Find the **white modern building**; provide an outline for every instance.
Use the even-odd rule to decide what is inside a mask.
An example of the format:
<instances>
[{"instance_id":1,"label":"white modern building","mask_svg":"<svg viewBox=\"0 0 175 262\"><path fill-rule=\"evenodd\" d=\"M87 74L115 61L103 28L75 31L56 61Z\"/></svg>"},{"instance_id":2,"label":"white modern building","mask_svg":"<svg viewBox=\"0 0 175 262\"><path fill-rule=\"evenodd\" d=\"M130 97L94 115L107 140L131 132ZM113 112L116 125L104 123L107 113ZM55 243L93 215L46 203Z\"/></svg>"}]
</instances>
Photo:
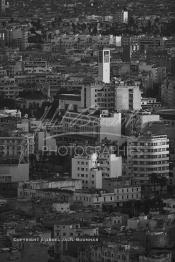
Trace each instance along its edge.
<instances>
[{"instance_id":1,"label":"white modern building","mask_svg":"<svg viewBox=\"0 0 175 262\"><path fill-rule=\"evenodd\" d=\"M96 82L90 85L83 86L81 92L81 105L82 109L85 108L92 108L103 109L114 110L114 106L115 100L114 96L115 92L114 89L114 85L107 83L100 82Z\"/></svg>"},{"instance_id":2,"label":"white modern building","mask_svg":"<svg viewBox=\"0 0 175 262\"><path fill-rule=\"evenodd\" d=\"M128 171L131 176L138 177L142 179L147 179L151 175L156 175L160 176L169 177L169 140L166 135L157 135L147 134L142 136L135 138L137 137L131 137L128 141L128 165L129 169Z\"/></svg>"},{"instance_id":3,"label":"white modern building","mask_svg":"<svg viewBox=\"0 0 175 262\"><path fill-rule=\"evenodd\" d=\"M102 187L102 178L114 178L118 177L122 175L122 157L121 157L109 152L103 152L103 150L99 153L93 153L89 155L78 155L73 158L72 159L72 179L81 179L82 181L82 185L84 189L90 188L101 189Z\"/></svg>"},{"instance_id":4,"label":"white modern building","mask_svg":"<svg viewBox=\"0 0 175 262\"><path fill-rule=\"evenodd\" d=\"M99 167L101 171L102 169L102 174L103 178L114 178L118 177L122 175L122 158L121 156L117 156L114 154L109 153L105 154L106 153L101 153L98 159Z\"/></svg>"},{"instance_id":5,"label":"white modern building","mask_svg":"<svg viewBox=\"0 0 175 262\"><path fill-rule=\"evenodd\" d=\"M72 179L80 179L82 182L82 187L87 189L88 188L102 189L102 173L99 169L97 165L97 154L95 153L91 154L93 155L81 156L79 155L72 158Z\"/></svg>"},{"instance_id":6,"label":"white modern building","mask_svg":"<svg viewBox=\"0 0 175 262\"><path fill-rule=\"evenodd\" d=\"M100 128L99 132L100 130L99 136L100 134L100 141L101 141L106 138L109 140L113 141L117 141L120 139L121 135L121 113L113 113L109 114L108 112L104 111L102 111L102 113L100 116L100 122L99 126Z\"/></svg>"},{"instance_id":7,"label":"white modern building","mask_svg":"<svg viewBox=\"0 0 175 262\"><path fill-rule=\"evenodd\" d=\"M57 151L57 147L55 138L51 138L53 137L46 131L38 131L37 133L36 131L35 138L35 152L40 152L44 153L46 151L51 154L52 153L56 153Z\"/></svg>"},{"instance_id":8,"label":"white modern building","mask_svg":"<svg viewBox=\"0 0 175 262\"><path fill-rule=\"evenodd\" d=\"M98 67L98 77L99 81L101 81L105 83L110 83L110 49L106 48L102 48L104 49L99 50Z\"/></svg>"},{"instance_id":9,"label":"white modern building","mask_svg":"<svg viewBox=\"0 0 175 262\"><path fill-rule=\"evenodd\" d=\"M113 16L113 20L114 22L122 24L122 23L127 24L128 22L128 11L126 10L117 10Z\"/></svg>"},{"instance_id":10,"label":"white modern building","mask_svg":"<svg viewBox=\"0 0 175 262\"><path fill-rule=\"evenodd\" d=\"M125 82L120 82L118 86L116 87L115 92L115 109L120 111L125 110L140 110L141 108L141 91L139 85L135 83L133 84L132 84Z\"/></svg>"}]
</instances>

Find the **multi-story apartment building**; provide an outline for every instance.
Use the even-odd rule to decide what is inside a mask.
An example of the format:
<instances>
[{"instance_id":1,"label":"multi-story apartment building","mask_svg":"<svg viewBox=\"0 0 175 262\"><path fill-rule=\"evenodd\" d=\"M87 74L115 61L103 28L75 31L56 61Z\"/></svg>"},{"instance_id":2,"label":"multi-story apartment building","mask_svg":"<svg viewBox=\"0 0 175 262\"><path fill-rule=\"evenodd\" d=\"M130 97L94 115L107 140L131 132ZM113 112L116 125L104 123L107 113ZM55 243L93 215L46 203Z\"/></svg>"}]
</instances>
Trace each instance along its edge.
<instances>
[{"instance_id":1,"label":"multi-story apartment building","mask_svg":"<svg viewBox=\"0 0 175 262\"><path fill-rule=\"evenodd\" d=\"M76 156L73 158L72 159L72 178L75 179L80 179L82 182L82 187L87 189L88 188L102 189L102 173L99 169L97 163L97 154L95 153L91 155L81 156Z\"/></svg>"},{"instance_id":2,"label":"multi-story apartment building","mask_svg":"<svg viewBox=\"0 0 175 262\"><path fill-rule=\"evenodd\" d=\"M113 16L113 22L119 23L122 24L122 23L127 24L128 22L128 11L124 10L117 10Z\"/></svg>"},{"instance_id":3,"label":"multi-story apartment building","mask_svg":"<svg viewBox=\"0 0 175 262\"><path fill-rule=\"evenodd\" d=\"M115 88L113 84L109 84L101 82L97 82L93 84L92 84L89 86L83 86L81 92L81 98L82 108L94 108L101 109L114 110L115 104Z\"/></svg>"},{"instance_id":4,"label":"multi-story apartment building","mask_svg":"<svg viewBox=\"0 0 175 262\"><path fill-rule=\"evenodd\" d=\"M99 233L98 227L91 226L91 225L84 227L82 227L79 223L63 222L64 223L56 224L54 226L54 237L56 237L62 239L66 239L79 237L88 236L93 237L97 237Z\"/></svg>"},{"instance_id":5,"label":"multi-story apartment building","mask_svg":"<svg viewBox=\"0 0 175 262\"><path fill-rule=\"evenodd\" d=\"M75 202L80 201L84 206L88 206L90 205L99 207L103 205L113 204L115 205L122 204L122 203L134 200L141 200L141 187L139 186L119 186L113 190L115 191L113 192L98 191L88 190L78 190L74 192L74 200Z\"/></svg>"},{"instance_id":6,"label":"multi-story apartment building","mask_svg":"<svg viewBox=\"0 0 175 262\"><path fill-rule=\"evenodd\" d=\"M145 135L137 137L131 137L128 141L128 171L131 176L137 177L141 179L147 179L152 175L156 175L166 177L170 176L169 175L169 140L166 135L162 135L158 136L150 134L145 134Z\"/></svg>"},{"instance_id":7,"label":"multi-story apartment building","mask_svg":"<svg viewBox=\"0 0 175 262\"><path fill-rule=\"evenodd\" d=\"M3 14L7 11L5 10L9 8L9 2L6 0L1 0L0 3L0 13Z\"/></svg>"},{"instance_id":8,"label":"multi-story apartment building","mask_svg":"<svg viewBox=\"0 0 175 262\"><path fill-rule=\"evenodd\" d=\"M9 132L7 131L11 130L15 130L17 127L17 119L15 117L9 116L5 114L1 114L0 112L0 132L3 131Z\"/></svg>"},{"instance_id":9,"label":"multi-story apartment building","mask_svg":"<svg viewBox=\"0 0 175 262\"><path fill-rule=\"evenodd\" d=\"M35 86L43 89L41 90L46 92L45 93L49 96L52 97L56 96L57 92L59 92L62 85L62 80L60 74L55 74L48 72L43 73L39 72L41 73L35 73L25 74L17 76L15 76L15 80L18 85L22 85L25 86L24 90L32 90L34 87Z\"/></svg>"},{"instance_id":10,"label":"multi-story apartment building","mask_svg":"<svg viewBox=\"0 0 175 262\"><path fill-rule=\"evenodd\" d=\"M28 59L24 61L24 72L28 74L34 73L38 74L39 73L47 73L51 72L52 69L48 65L47 61L43 60L36 60Z\"/></svg>"},{"instance_id":11,"label":"multi-story apartment building","mask_svg":"<svg viewBox=\"0 0 175 262\"><path fill-rule=\"evenodd\" d=\"M84 85L81 89L81 97L78 93L76 94L63 94L59 96L60 100L60 104L63 109L69 109L69 106L72 110L75 103L76 110L81 111L94 108L94 109L114 111L115 110L141 110L141 92L138 83L120 82L115 84L109 83L105 83L96 81L95 83L88 85ZM65 104L68 106L65 108Z\"/></svg>"},{"instance_id":12,"label":"multi-story apartment building","mask_svg":"<svg viewBox=\"0 0 175 262\"><path fill-rule=\"evenodd\" d=\"M99 168L102 172L102 177L105 178L114 178L118 177L122 175L122 157L120 156L116 156L115 154L107 152L102 152L104 153L100 153L100 155L98 157L98 162Z\"/></svg>"},{"instance_id":13,"label":"multi-story apartment building","mask_svg":"<svg viewBox=\"0 0 175 262\"><path fill-rule=\"evenodd\" d=\"M118 187L114 189L115 196L116 200L124 201L136 199L135 200L141 199L141 187L137 186L118 186Z\"/></svg>"},{"instance_id":14,"label":"multi-story apartment building","mask_svg":"<svg viewBox=\"0 0 175 262\"><path fill-rule=\"evenodd\" d=\"M10 26L7 31L6 40L7 38L7 43L9 47L18 48L21 50L25 50L27 48L28 44L28 30L26 26Z\"/></svg>"},{"instance_id":15,"label":"multi-story apartment building","mask_svg":"<svg viewBox=\"0 0 175 262\"><path fill-rule=\"evenodd\" d=\"M161 87L161 98L162 104L168 107L169 108L175 108L175 79L173 78L171 79L165 80Z\"/></svg>"},{"instance_id":16,"label":"multi-story apartment building","mask_svg":"<svg viewBox=\"0 0 175 262\"><path fill-rule=\"evenodd\" d=\"M18 86L16 83L14 78L5 77L0 79L0 93L2 93L5 97L9 98L13 98L18 96L20 91L22 91L22 87Z\"/></svg>"},{"instance_id":17,"label":"multi-story apartment building","mask_svg":"<svg viewBox=\"0 0 175 262\"><path fill-rule=\"evenodd\" d=\"M7 183L25 181L29 180L29 146L28 139L26 136L16 135L6 136L0 137L0 183Z\"/></svg>"},{"instance_id":18,"label":"multi-story apartment building","mask_svg":"<svg viewBox=\"0 0 175 262\"><path fill-rule=\"evenodd\" d=\"M148 109L151 111L155 109L161 108L161 102L157 101L157 99L155 98L149 97L145 97L143 98L142 96L142 100L141 103L143 111L145 109L149 110Z\"/></svg>"},{"instance_id":19,"label":"multi-story apartment building","mask_svg":"<svg viewBox=\"0 0 175 262\"><path fill-rule=\"evenodd\" d=\"M0 78L8 76L7 75L7 70L3 67L1 65L0 70ZM1 32L0 34L1 36Z\"/></svg>"},{"instance_id":20,"label":"multi-story apartment building","mask_svg":"<svg viewBox=\"0 0 175 262\"><path fill-rule=\"evenodd\" d=\"M116 87L115 92L115 109L118 110L140 110L141 108L141 91L139 85L140 84L134 83L124 82L120 82L118 86Z\"/></svg>"},{"instance_id":21,"label":"multi-story apartment building","mask_svg":"<svg viewBox=\"0 0 175 262\"><path fill-rule=\"evenodd\" d=\"M113 262L117 261L122 262L129 262L130 260L130 253L129 246L125 245L118 244L114 242L107 242L101 245L94 245L94 247L91 247L90 250L88 248L80 252L79 261L82 262L89 262L87 261L96 262L102 262L100 261L107 262Z\"/></svg>"},{"instance_id":22,"label":"multi-story apartment building","mask_svg":"<svg viewBox=\"0 0 175 262\"><path fill-rule=\"evenodd\" d=\"M101 153L99 154L95 153L88 155L84 156L84 155L81 156L79 155L72 158L72 178L77 179L81 179L82 181L83 188L92 188L101 189L102 187L102 178L111 178L118 177L122 175L122 158L118 157L114 154L107 152L109 153Z\"/></svg>"},{"instance_id":23,"label":"multi-story apartment building","mask_svg":"<svg viewBox=\"0 0 175 262\"><path fill-rule=\"evenodd\" d=\"M155 49L164 45L164 41L162 37L155 37L143 36L139 38L139 43L140 49L142 53L146 51L150 48L154 48L152 49L156 48Z\"/></svg>"},{"instance_id":24,"label":"multi-story apartment building","mask_svg":"<svg viewBox=\"0 0 175 262\"><path fill-rule=\"evenodd\" d=\"M68 93L64 94L59 94L59 109L63 111L70 110L68 111L72 110L76 112L81 112L82 108L81 103L82 105L81 99L81 95L79 94L71 94L73 93L69 94Z\"/></svg>"},{"instance_id":25,"label":"multi-story apartment building","mask_svg":"<svg viewBox=\"0 0 175 262\"><path fill-rule=\"evenodd\" d=\"M164 66L160 67L162 66L157 66L153 64L148 64L144 62L141 62L139 65L139 71L142 72L150 72L150 77L152 78L153 82L159 84L163 82L163 81L166 77L166 67Z\"/></svg>"}]
</instances>

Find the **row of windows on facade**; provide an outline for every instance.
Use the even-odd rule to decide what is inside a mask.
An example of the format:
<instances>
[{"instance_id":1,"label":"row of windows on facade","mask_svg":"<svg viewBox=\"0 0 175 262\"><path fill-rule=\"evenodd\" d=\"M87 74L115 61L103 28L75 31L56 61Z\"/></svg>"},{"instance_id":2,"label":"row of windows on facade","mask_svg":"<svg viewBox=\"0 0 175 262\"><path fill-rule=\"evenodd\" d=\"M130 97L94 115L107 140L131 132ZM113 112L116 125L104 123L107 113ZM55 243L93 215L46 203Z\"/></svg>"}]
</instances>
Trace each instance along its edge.
<instances>
[{"instance_id":1,"label":"row of windows on facade","mask_svg":"<svg viewBox=\"0 0 175 262\"><path fill-rule=\"evenodd\" d=\"M132 199L137 199L141 197L141 194L134 194L126 195L127 194L120 196L118 195L114 197L115 196L107 197L102 197L102 199L98 199L100 198L98 197L95 198L95 202L101 202L101 201L103 202L114 201L114 198L118 199L116 200ZM81 197L76 197L76 200L79 201L84 201L91 202L91 198L87 197L83 197L79 196Z\"/></svg>"},{"instance_id":2,"label":"row of windows on facade","mask_svg":"<svg viewBox=\"0 0 175 262\"><path fill-rule=\"evenodd\" d=\"M114 92L110 92L112 93L105 93L107 94L101 93L99 93L95 94L95 97L100 97L98 98L103 97L113 97L114 99Z\"/></svg>"},{"instance_id":3,"label":"row of windows on facade","mask_svg":"<svg viewBox=\"0 0 175 262\"><path fill-rule=\"evenodd\" d=\"M146 168L142 167L134 167L133 170L136 171L158 171L165 170L169 170L169 164L168 166L162 167L149 168L147 167L148 168L144 167Z\"/></svg>"},{"instance_id":4,"label":"row of windows on facade","mask_svg":"<svg viewBox=\"0 0 175 262\"><path fill-rule=\"evenodd\" d=\"M152 149L140 149L142 148L130 149L129 152L132 153L144 153L148 152L152 153L157 152L161 152L168 151L169 148L167 147L168 148L164 148Z\"/></svg>"},{"instance_id":5,"label":"row of windows on facade","mask_svg":"<svg viewBox=\"0 0 175 262\"><path fill-rule=\"evenodd\" d=\"M134 158L143 159L154 159L165 158L169 157L169 154L165 154L161 155L162 154L156 155L149 155L151 154L147 155L135 155L134 153Z\"/></svg>"},{"instance_id":6,"label":"row of windows on facade","mask_svg":"<svg viewBox=\"0 0 175 262\"><path fill-rule=\"evenodd\" d=\"M4 145L0 145L0 150L19 150L24 149L24 146L13 146L15 145L10 146ZM13 142L13 144L14 144L14 143Z\"/></svg>"},{"instance_id":7,"label":"row of windows on facade","mask_svg":"<svg viewBox=\"0 0 175 262\"><path fill-rule=\"evenodd\" d=\"M77 176L80 177L81 176L82 177L86 177L84 176L88 177L90 175L88 174L79 174L78 172ZM94 178L94 175L92 173L92 178Z\"/></svg>"},{"instance_id":8,"label":"row of windows on facade","mask_svg":"<svg viewBox=\"0 0 175 262\"><path fill-rule=\"evenodd\" d=\"M168 145L170 144L166 141L167 142L151 142L153 143L145 142L132 142L131 145L132 145L135 146L133 145L140 146L159 146L164 145Z\"/></svg>"},{"instance_id":9,"label":"row of windows on facade","mask_svg":"<svg viewBox=\"0 0 175 262\"><path fill-rule=\"evenodd\" d=\"M116 192L118 193L123 192L121 193L132 191L130 192L139 191L139 188L134 188L136 189L132 188L131 189L125 188L127 189L117 189Z\"/></svg>"},{"instance_id":10,"label":"row of windows on facade","mask_svg":"<svg viewBox=\"0 0 175 262\"><path fill-rule=\"evenodd\" d=\"M3 182L11 182L11 176L0 176L0 181Z\"/></svg>"},{"instance_id":11,"label":"row of windows on facade","mask_svg":"<svg viewBox=\"0 0 175 262\"><path fill-rule=\"evenodd\" d=\"M112 259L115 255L115 259L119 259L119 260L122 259L124 261L126 261L127 258L126 255L121 254L121 255L108 252L102 252L102 254L100 253L97 254L95 251L91 253L92 255L93 256L101 258L101 256L106 257L112 257ZM113 260L112 260L114 262L118 262L118 260ZM112 261L110 260L108 261L110 262ZM118 251L117 252L118 254Z\"/></svg>"},{"instance_id":12,"label":"row of windows on facade","mask_svg":"<svg viewBox=\"0 0 175 262\"><path fill-rule=\"evenodd\" d=\"M133 164L138 164L142 165L143 164L150 165L154 165L167 164L170 162L166 160L162 161L134 161Z\"/></svg>"},{"instance_id":13,"label":"row of windows on facade","mask_svg":"<svg viewBox=\"0 0 175 262\"><path fill-rule=\"evenodd\" d=\"M147 178L147 175L149 174L145 174L145 171L144 173L138 172L140 173L136 172L138 173L132 173L133 177L143 178ZM168 176L169 175L169 171L166 172L162 173L158 172L160 173L158 173L160 177L163 176ZM140 183L144 185L145 181L140 180L139 184ZM152 173L148 173L151 175L152 175Z\"/></svg>"},{"instance_id":14,"label":"row of windows on facade","mask_svg":"<svg viewBox=\"0 0 175 262\"><path fill-rule=\"evenodd\" d=\"M99 164L104 164L105 161L105 164L109 164L109 161L108 161L104 159L104 161L101 160L97 161L93 161L94 164L101 163ZM81 161L82 162L78 161L76 162L80 165L87 165L90 163L86 161L87 162ZM109 157L109 154L106 154L106 157ZM79 166L77 169L79 170Z\"/></svg>"},{"instance_id":15,"label":"row of windows on facade","mask_svg":"<svg viewBox=\"0 0 175 262\"><path fill-rule=\"evenodd\" d=\"M99 105L107 107L105 106L114 106L114 104L113 99L95 99L95 103L96 101ZM113 103L110 103L111 102Z\"/></svg>"}]
</instances>

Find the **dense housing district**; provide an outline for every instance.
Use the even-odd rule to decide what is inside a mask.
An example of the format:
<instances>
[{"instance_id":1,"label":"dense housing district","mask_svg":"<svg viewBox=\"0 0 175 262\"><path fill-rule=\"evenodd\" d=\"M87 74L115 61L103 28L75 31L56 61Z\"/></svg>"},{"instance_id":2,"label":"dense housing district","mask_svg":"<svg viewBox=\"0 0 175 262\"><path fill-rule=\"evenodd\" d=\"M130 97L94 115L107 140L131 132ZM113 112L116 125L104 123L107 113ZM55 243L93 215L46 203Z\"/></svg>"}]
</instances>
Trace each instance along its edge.
<instances>
[{"instance_id":1,"label":"dense housing district","mask_svg":"<svg viewBox=\"0 0 175 262\"><path fill-rule=\"evenodd\" d=\"M171 0L140 0L136 1L128 0L39 0L0 0L0 262L175 262L175 74L175 2Z\"/></svg>"}]
</instances>

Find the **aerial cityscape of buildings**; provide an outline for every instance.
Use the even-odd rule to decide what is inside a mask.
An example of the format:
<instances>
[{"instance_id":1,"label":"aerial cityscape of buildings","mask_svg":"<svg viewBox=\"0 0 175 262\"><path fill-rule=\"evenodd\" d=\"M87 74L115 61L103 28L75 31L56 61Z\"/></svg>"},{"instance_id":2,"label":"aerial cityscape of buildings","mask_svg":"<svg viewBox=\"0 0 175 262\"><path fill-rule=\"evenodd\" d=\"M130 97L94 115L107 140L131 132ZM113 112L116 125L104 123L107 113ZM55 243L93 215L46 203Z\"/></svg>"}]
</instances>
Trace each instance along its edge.
<instances>
[{"instance_id":1,"label":"aerial cityscape of buildings","mask_svg":"<svg viewBox=\"0 0 175 262\"><path fill-rule=\"evenodd\" d=\"M175 83L175 2L171 0L116 0L29 0L0 0L0 262L175 262Z\"/></svg>"}]
</instances>

